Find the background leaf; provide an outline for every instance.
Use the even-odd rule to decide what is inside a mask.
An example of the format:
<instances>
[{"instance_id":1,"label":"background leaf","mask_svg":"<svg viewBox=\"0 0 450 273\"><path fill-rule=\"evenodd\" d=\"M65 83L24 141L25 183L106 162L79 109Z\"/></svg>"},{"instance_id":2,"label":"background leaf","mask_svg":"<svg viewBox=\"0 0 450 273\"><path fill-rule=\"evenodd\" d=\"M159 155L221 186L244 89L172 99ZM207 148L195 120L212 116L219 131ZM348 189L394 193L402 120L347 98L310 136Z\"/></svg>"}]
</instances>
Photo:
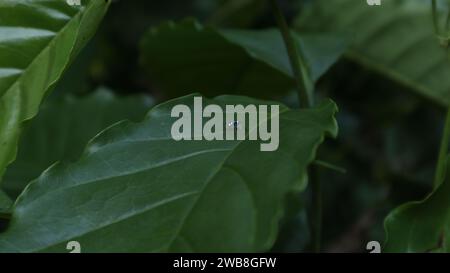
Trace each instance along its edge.
<instances>
[{"instance_id":1,"label":"background leaf","mask_svg":"<svg viewBox=\"0 0 450 273\"><path fill-rule=\"evenodd\" d=\"M418 202L411 202L403 205L390 213L387 217L385 223L387 241L385 249L388 252L450 252L449 236L450 218L450 201L449 197L450 191L450 168L447 166L447 176L443 183L431 194L425 200Z\"/></svg>"},{"instance_id":2,"label":"background leaf","mask_svg":"<svg viewBox=\"0 0 450 273\"><path fill-rule=\"evenodd\" d=\"M93 34L97 27L107 8L109 1L86 1L87 4L77 8L69 6L65 1L48 1L2 0L0 4L0 12L2 16L0 23L0 74L0 177L3 176L6 166L14 160L16 153L19 135L24 122L34 117L45 94L58 80L71 61Z\"/></svg>"},{"instance_id":3,"label":"background leaf","mask_svg":"<svg viewBox=\"0 0 450 273\"><path fill-rule=\"evenodd\" d=\"M296 24L301 31L329 31L346 33L350 32L354 37L352 45L346 56L350 59L408 87L419 94L445 106L450 103L450 64L448 60L448 54L440 47L433 30L430 6L429 1L384 1L382 5L375 8L368 5L365 1L343 0L338 1L316 0L312 4L297 21Z\"/></svg>"},{"instance_id":4,"label":"background leaf","mask_svg":"<svg viewBox=\"0 0 450 273\"><path fill-rule=\"evenodd\" d=\"M235 252L266 251L270 249L275 240L286 194L292 191L304 189L306 182L306 166L314 160L317 148L324 138L324 134L337 135L337 125L334 117L336 105L329 101L316 108L308 110L291 110L281 105L280 124L280 145L278 150L273 152L260 152L260 141L187 141L177 142L172 140L170 131L174 118L169 117L173 105L184 104L193 108L193 95L164 103L154 108L143 122L136 124L126 122L115 125L94 139L78 162L71 164L59 164L51 168L25 190L16 203L9 229L0 236L0 252L65 251L65 245L68 240L80 241L84 252L163 252L168 251L185 252ZM206 104L273 104L244 97L223 96L212 100L206 100Z\"/></svg>"},{"instance_id":5,"label":"background leaf","mask_svg":"<svg viewBox=\"0 0 450 273\"><path fill-rule=\"evenodd\" d=\"M126 119L137 121L145 114L153 103L149 96L137 95L129 97L117 97L109 90L101 87L95 92L83 98L77 98L73 96L67 96L50 100L42 105L40 112L24 131L20 144L16 161L9 166L5 175L3 187L11 197L17 197L27 184L38 177L42 172L55 162L63 160L68 161L77 159L89 140L105 128L119 121Z\"/></svg>"},{"instance_id":6,"label":"background leaf","mask_svg":"<svg viewBox=\"0 0 450 273\"><path fill-rule=\"evenodd\" d=\"M272 29L256 31L242 30L220 30L209 27L205 27L193 20L186 20L180 23L169 22L151 30L144 36L141 47L142 57L141 61L153 79L170 98L198 91L210 95L215 95L232 92L238 94L245 94L263 98L281 97L295 86L289 61L281 35L278 30ZM313 36L295 37L306 59L311 71L312 78L316 80L325 73L330 66L338 59L346 47L345 40L332 35L311 35Z\"/></svg>"}]
</instances>

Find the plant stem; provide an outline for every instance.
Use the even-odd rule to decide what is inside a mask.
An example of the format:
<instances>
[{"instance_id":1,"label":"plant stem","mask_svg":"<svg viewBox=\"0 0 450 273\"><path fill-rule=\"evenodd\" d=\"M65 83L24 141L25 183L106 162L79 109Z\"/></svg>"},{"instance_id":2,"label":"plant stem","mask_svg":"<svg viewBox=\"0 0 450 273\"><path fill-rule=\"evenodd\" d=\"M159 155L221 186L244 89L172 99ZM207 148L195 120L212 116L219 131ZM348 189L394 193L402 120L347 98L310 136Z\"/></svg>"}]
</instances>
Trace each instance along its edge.
<instances>
[{"instance_id":1,"label":"plant stem","mask_svg":"<svg viewBox=\"0 0 450 273\"><path fill-rule=\"evenodd\" d=\"M299 99L300 107L303 108L308 108L313 106L313 85L310 79L306 63L303 58L301 54L298 50L297 44L292 35L291 31L281 10L278 4L277 0L270 0L273 12L283 38L289 58L291 66L294 76L296 82Z\"/></svg>"},{"instance_id":2,"label":"plant stem","mask_svg":"<svg viewBox=\"0 0 450 273\"><path fill-rule=\"evenodd\" d=\"M441 33L439 25L439 18L437 8L437 2L436 0L432 0L432 14L433 20L434 30L437 36L440 36Z\"/></svg>"},{"instance_id":3,"label":"plant stem","mask_svg":"<svg viewBox=\"0 0 450 273\"><path fill-rule=\"evenodd\" d=\"M437 188L443 181L446 175L447 159L450 137L450 107L448 107L442 136L441 141L438 158L434 179L434 188ZM439 16L437 8L437 0L432 0L432 14L435 34L439 39L442 45L442 34L441 30L439 26ZM446 28L448 28L449 16L447 16Z\"/></svg>"},{"instance_id":4,"label":"plant stem","mask_svg":"<svg viewBox=\"0 0 450 273\"><path fill-rule=\"evenodd\" d=\"M318 159L313 162L313 164L315 164L317 166L323 167L330 170L343 174L344 174L348 171L346 169L338 166L334 164L321 160Z\"/></svg>"},{"instance_id":5,"label":"plant stem","mask_svg":"<svg viewBox=\"0 0 450 273\"><path fill-rule=\"evenodd\" d=\"M439 153L438 160L435 173L434 184L434 188L438 187L442 182L445 176L446 172L448 148L449 148L450 132L450 106L447 111L446 119L445 120L445 124L441 141Z\"/></svg>"},{"instance_id":6,"label":"plant stem","mask_svg":"<svg viewBox=\"0 0 450 273\"><path fill-rule=\"evenodd\" d=\"M446 34L448 37L448 31L450 27L450 11L448 12L447 13L447 14L445 26L447 32Z\"/></svg>"},{"instance_id":7,"label":"plant stem","mask_svg":"<svg viewBox=\"0 0 450 273\"><path fill-rule=\"evenodd\" d=\"M277 0L270 0L273 12L284 41L287 52L296 83L300 108L308 108L313 107L314 103L313 96L313 84L310 76L308 67L301 53L289 27L283 14L278 4ZM317 166L311 165L308 171L310 183L312 185L313 199L310 217L311 221L312 247L314 252L320 252L321 246L322 218L322 198L321 183L318 177Z\"/></svg>"},{"instance_id":8,"label":"plant stem","mask_svg":"<svg viewBox=\"0 0 450 273\"><path fill-rule=\"evenodd\" d=\"M311 166L309 173L309 176L311 181L313 198L312 203L312 212L310 216L311 222L310 227L311 225L312 247L312 251L316 253L320 253L321 249L322 220L322 195L321 182L318 176L317 166Z\"/></svg>"}]
</instances>

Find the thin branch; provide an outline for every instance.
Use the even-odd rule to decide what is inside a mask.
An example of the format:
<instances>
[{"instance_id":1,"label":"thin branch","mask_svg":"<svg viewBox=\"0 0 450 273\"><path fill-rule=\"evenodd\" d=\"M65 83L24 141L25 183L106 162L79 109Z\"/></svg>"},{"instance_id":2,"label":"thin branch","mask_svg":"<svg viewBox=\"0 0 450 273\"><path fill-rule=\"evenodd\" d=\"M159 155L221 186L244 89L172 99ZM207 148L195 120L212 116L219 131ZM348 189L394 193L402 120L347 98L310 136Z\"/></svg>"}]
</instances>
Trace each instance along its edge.
<instances>
[{"instance_id":1,"label":"thin branch","mask_svg":"<svg viewBox=\"0 0 450 273\"><path fill-rule=\"evenodd\" d=\"M272 9L276 20L284 40L285 45L287 50L291 66L297 86L298 93L300 106L302 108L308 108L313 106L313 84L311 83L306 63L302 57L298 50L298 46L292 35L291 31L281 10L276 0L271 0Z\"/></svg>"},{"instance_id":2,"label":"thin branch","mask_svg":"<svg viewBox=\"0 0 450 273\"><path fill-rule=\"evenodd\" d=\"M437 5L437 0L432 0L432 12L433 22L434 30L437 36L439 36L441 35L441 31L439 25L439 19Z\"/></svg>"},{"instance_id":3,"label":"thin branch","mask_svg":"<svg viewBox=\"0 0 450 273\"><path fill-rule=\"evenodd\" d=\"M434 188L438 187L443 181L446 173L447 165L447 156L449 147L450 135L450 106L447 111L443 133L440 146L437 164L435 172L434 181ZM443 42L441 30L439 26L439 16L437 6L437 0L432 0L432 14L435 34L441 42L441 46Z\"/></svg>"}]
</instances>

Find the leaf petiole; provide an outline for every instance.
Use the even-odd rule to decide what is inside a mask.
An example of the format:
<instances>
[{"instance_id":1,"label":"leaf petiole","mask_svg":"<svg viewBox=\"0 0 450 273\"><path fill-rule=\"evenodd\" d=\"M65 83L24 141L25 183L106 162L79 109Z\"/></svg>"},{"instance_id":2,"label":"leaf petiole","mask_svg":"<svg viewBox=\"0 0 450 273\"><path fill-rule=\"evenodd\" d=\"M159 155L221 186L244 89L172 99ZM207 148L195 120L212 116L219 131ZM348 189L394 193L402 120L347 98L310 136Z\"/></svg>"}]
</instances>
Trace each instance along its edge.
<instances>
[{"instance_id":1,"label":"leaf petiole","mask_svg":"<svg viewBox=\"0 0 450 273\"><path fill-rule=\"evenodd\" d=\"M302 55L298 50L297 42L293 39L291 31L281 10L276 0L271 0L272 9L276 20L284 40L289 59L296 83L299 98L300 108L309 108L314 105L313 94L313 84L311 78L309 74L308 67Z\"/></svg>"}]
</instances>

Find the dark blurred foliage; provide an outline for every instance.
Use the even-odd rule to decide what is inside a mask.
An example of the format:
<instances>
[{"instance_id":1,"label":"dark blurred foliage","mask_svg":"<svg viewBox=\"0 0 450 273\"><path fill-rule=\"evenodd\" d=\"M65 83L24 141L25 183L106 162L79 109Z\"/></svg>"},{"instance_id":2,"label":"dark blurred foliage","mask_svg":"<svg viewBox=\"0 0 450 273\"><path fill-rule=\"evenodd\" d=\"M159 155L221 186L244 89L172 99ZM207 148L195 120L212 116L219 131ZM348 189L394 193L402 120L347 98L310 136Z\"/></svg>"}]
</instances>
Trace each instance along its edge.
<instances>
[{"instance_id":1,"label":"dark blurred foliage","mask_svg":"<svg viewBox=\"0 0 450 273\"><path fill-rule=\"evenodd\" d=\"M69 92L83 94L90 91L98 85L105 85L121 93L147 92L157 97L161 95L141 69L139 63L139 44L143 34L151 27L156 26L166 20L180 20L187 17L195 17L201 22L211 25L230 28L260 28L271 27L275 25L266 0L186 0L182 1L170 0L163 1L129 0L114 0L104 20L95 37L76 60L59 85L64 91L55 93ZM295 0L282 0L281 4L289 18L293 18L297 13L300 2Z\"/></svg>"},{"instance_id":2,"label":"dark blurred foliage","mask_svg":"<svg viewBox=\"0 0 450 273\"><path fill-rule=\"evenodd\" d=\"M340 132L338 140L330 140L320 149L320 158L347 169L347 173L343 174L319 167L323 190L324 203L323 246L324 251L338 252L365 251L366 242L373 240L384 241L383 220L389 211L403 202L420 199L430 190L444 115L442 109L376 74L343 59L321 80L317 88L318 96L333 98L341 109L338 117ZM155 89L139 65L139 41L142 35L149 27L154 26L165 20L175 20L187 17L196 17L202 22L222 27L243 28L260 28L276 26L266 1L260 0L201 0L179 1L118 0L113 3L97 35L74 63L57 88L56 97L66 93L85 94L102 84L121 94L142 93L150 94L160 100L164 99L163 93ZM309 207L310 191L300 196L290 196L287 217L283 220L279 239L273 251L308 251L309 235L307 216L302 207ZM289 20L299 12L302 0L279 1ZM289 105L296 105L294 94L284 99Z\"/></svg>"},{"instance_id":3,"label":"dark blurred foliage","mask_svg":"<svg viewBox=\"0 0 450 273\"><path fill-rule=\"evenodd\" d=\"M338 121L340 129L339 138L335 141L329 141L322 147L320 156L330 162L335 162L347 169L347 173L342 175L328 171L321 172L324 189L324 230L325 250L343 252L364 251L366 242L373 240L384 241L383 220L389 211L405 202L423 198L430 190L433 179L435 162L437 157L444 114L443 110L431 103L406 91L404 88L349 62L341 61L321 82L318 87L320 94L334 99L339 107Z\"/></svg>"}]
</instances>

